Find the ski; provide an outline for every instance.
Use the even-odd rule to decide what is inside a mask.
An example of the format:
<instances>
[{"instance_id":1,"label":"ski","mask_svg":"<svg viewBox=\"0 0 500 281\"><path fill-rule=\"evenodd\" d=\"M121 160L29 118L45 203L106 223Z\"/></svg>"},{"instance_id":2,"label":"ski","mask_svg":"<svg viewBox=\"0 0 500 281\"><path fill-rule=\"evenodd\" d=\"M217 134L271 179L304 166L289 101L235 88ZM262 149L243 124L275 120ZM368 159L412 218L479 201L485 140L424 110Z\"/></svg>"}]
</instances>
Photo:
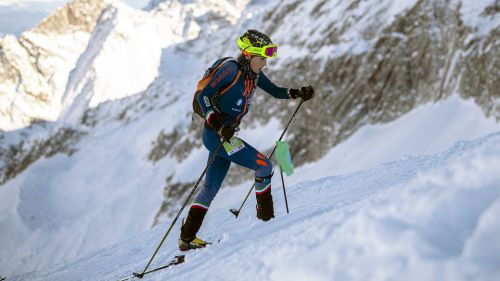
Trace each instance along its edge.
<instances>
[{"instance_id":1,"label":"ski","mask_svg":"<svg viewBox=\"0 0 500 281\"><path fill-rule=\"evenodd\" d=\"M134 278L138 278L140 279L144 277L146 275L169 267L175 265L182 263L185 261L185 255L177 255L167 264L163 266L158 267L147 271L143 273L135 273L134 271L133 275L121 279L118 281L123 281L130 280Z\"/></svg>"}]
</instances>

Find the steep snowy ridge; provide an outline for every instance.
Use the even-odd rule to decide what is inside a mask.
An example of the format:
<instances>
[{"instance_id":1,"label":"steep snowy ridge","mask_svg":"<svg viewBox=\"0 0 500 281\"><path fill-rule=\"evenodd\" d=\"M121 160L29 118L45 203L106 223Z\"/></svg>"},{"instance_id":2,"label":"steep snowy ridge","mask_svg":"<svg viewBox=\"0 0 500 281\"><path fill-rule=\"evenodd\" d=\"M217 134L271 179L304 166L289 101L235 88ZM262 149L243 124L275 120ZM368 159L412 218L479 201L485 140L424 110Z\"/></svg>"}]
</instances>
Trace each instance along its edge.
<instances>
[{"instance_id":1,"label":"steep snowy ridge","mask_svg":"<svg viewBox=\"0 0 500 281\"><path fill-rule=\"evenodd\" d=\"M182 4L176 1L170 1L161 5L155 10L150 13L129 8L124 5L115 4L104 13L90 41L89 46L80 58L77 66L70 76L63 100L63 112L60 121L74 125L79 125L84 112L90 108L94 108L106 101L119 99L144 92L160 75L162 59L162 51L167 47L196 38L200 32L212 32L237 16L239 12L236 8L222 1L197 1L193 3ZM202 19L212 14L220 18L219 22L213 18ZM213 2L220 3L215 6ZM207 21L211 23L208 27Z\"/></svg>"},{"instance_id":2,"label":"steep snowy ridge","mask_svg":"<svg viewBox=\"0 0 500 281\"><path fill-rule=\"evenodd\" d=\"M285 214L283 197L279 188L273 188L277 218L267 223L258 222L254 216L255 199L250 199L239 218L235 219L226 208L213 209L209 212L200 235L212 241L220 241L207 249L188 253L186 263L147 276L143 280L370 280L402 279L407 280L497 280L500 276L497 265L500 260L499 241L500 221L495 217L500 209L500 176L497 171L500 164L500 131L476 140L457 142L451 149L434 155L423 155L383 164L374 169L304 182L288 187L288 197L291 213ZM8 280L116 280L131 273L142 270L168 225L165 223L131 239L101 250L81 259L38 272L12 277ZM163 264L175 254L178 227L176 227L153 263L153 267Z\"/></svg>"}]
</instances>

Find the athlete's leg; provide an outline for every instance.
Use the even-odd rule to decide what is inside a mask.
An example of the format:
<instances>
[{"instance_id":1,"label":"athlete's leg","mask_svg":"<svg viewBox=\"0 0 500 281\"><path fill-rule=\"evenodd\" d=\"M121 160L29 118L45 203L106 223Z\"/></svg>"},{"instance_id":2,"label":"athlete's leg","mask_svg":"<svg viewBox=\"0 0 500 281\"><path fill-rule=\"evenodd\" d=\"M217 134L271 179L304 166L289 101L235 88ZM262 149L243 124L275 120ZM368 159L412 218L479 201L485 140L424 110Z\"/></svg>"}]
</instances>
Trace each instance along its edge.
<instances>
[{"instance_id":1,"label":"athlete's leg","mask_svg":"<svg viewBox=\"0 0 500 281\"><path fill-rule=\"evenodd\" d=\"M187 218L181 228L181 231L179 243L179 248L182 250L187 250L196 247L192 242L196 237L196 235L200 228L211 203L221 186L222 182L226 175L231 163L230 161L220 156L216 156L210 166L208 167L203 188L198 194L190 208ZM207 129L204 129L204 136L203 140L207 148L212 147L211 142L217 141L215 139L205 137ZM208 149L210 151L208 159L210 160L214 152L215 148L212 150Z\"/></svg>"},{"instance_id":2,"label":"athlete's leg","mask_svg":"<svg viewBox=\"0 0 500 281\"><path fill-rule=\"evenodd\" d=\"M263 155L245 141L241 140L243 145L235 145L236 148L232 151L228 152L224 149L220 149L218 153L219 156L237 164L246 167L255 171L255 185L257 201L257 217L262 220L266 221L274 217L274 212L271 191L272 164L268 158ZM215 131L207 131L207 138L211 139L207 147L213 152L220 142L220 138Z\"/></svg>"}]
</instances>

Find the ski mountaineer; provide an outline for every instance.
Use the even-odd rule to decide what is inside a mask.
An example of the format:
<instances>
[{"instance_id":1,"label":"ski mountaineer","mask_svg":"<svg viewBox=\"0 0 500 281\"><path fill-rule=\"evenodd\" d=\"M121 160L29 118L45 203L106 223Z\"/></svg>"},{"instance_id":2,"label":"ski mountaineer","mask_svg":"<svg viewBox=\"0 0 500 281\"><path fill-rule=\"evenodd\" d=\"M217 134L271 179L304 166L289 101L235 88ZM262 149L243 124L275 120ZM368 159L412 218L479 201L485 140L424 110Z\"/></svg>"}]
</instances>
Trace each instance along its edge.
<instances>
[{"instance_id":1,"label":"ski mountaineer","mask_svg":"<svg viewBox=\"0 0 500 281\"><path fill-rule=\"evenodd\" d=\"M295 99L300 97L305 101L314 97L314 91L311 86L294 89L290 89L277 86L268 79L261 70L267 65L266 60L277 56L277 47L267 35L256 30L248 30L236 40L242 52L237 59L227 61L220 67L199 95L197 100L206 119L202 135L203 144L209 151L209 160L223 138L226 142L223 149L219 150L217 155L207 171L204 187L199 193L192 204L187 217L181 228L180 239L178 240L179 250L183 251L205 247L208 243L196 237L211 203L218 191L225 177L232 162L255 171L255 185L257 204L257 218L267 221L274 217L273 199L271 193L271 178L273 174L272 164L270 160L246 142L234 136L242 119L248 112L255 87L258 87L274 97L280 99ZM230 88L216 100L213 99L222 89L231 84Z\"/></svg>"}]
</instances>

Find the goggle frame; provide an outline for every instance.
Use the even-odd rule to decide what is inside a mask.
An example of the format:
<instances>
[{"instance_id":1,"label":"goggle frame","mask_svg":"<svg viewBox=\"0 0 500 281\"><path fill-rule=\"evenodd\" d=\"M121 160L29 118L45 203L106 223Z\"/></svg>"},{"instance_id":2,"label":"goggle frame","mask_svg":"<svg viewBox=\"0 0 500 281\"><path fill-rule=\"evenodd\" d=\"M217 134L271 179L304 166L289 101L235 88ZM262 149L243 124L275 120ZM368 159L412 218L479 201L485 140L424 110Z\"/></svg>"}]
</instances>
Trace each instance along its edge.
<instances>
[{"instance_id":1,"label":"goggle frame","mask_svg":"<svg viewBox=\"0 0 500 281\"><path fill-rule=\"evenodd\" d=\"M277 57L277 54L278 44L272 44L261 47L255 47L249 46L243 42L239 37L237 41L237 42L239 46L242 50L247 52L253 55L262 56L260 57L270 58ZM269 56L268 52L271 48L271 52Z\"/></svg>"}]
</instances>

